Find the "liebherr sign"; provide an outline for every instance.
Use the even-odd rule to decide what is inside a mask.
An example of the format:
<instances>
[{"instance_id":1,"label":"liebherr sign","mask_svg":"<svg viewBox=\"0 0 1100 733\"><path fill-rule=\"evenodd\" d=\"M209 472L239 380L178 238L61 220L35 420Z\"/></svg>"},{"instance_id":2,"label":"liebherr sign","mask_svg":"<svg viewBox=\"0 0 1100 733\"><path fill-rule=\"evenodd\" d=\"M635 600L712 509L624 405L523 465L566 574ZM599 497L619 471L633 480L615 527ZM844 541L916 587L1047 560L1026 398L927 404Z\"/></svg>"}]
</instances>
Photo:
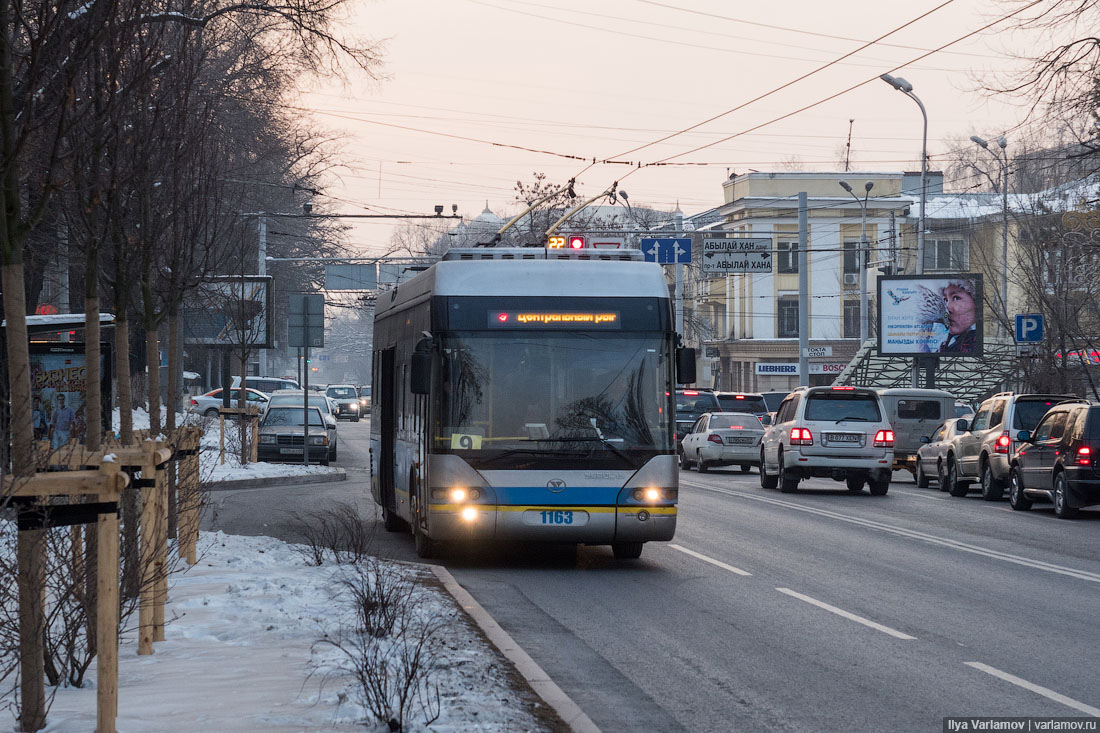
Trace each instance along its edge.
<instances>
[{"instance_id":1,"label":"liebherr sign","mask_svg":"<svg viewBox=\"0 0 1100 733\"><path fill-rule=\"evenodd\" d=\"M702 269L706 273L772 273L772 238L724 238L724 239L703 239Z\"/></svg>"}]
</instances>

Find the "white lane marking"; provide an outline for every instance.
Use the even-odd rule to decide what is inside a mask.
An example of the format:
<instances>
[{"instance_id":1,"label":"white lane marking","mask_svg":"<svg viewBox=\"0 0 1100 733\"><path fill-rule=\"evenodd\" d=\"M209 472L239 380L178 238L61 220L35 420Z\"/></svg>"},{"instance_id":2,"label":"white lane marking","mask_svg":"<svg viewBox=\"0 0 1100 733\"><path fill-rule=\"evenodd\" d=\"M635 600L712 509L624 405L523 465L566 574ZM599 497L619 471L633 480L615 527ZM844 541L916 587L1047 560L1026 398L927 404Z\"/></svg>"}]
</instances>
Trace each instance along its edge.
<instances>
[{"instance_id":1,"label":"white lane marking","mask_svg":"<svg viewBox=\"0 0 1100 733\"><path fill-rule=\"evenodd\" d=\"M853 614L810 597L786 588L779 588L775 590L860 624L903 640L916 640L916 637L911 636L857 615Z\"/></svg>"},{"instance_id":2,"label":"white lane marking","mask_svg":"<svg viewBox=\"0 0 1100 733\"><path fill-rule=\"evenodd\" d=\"M753 495L744 491L736 491L700 484L681 482L681 485L687 485L714 492L748 499L825 517L848 523L961 551L1035 569L1096 583L1100 583L1100 574L1066 567L965 543L959 541L894 526L875 521L762 496Z\"/></svg>"},{"instance_id":3,"label":"white lane marking","mask_svg":"<svg viewBox=\"0 0 1100 733\"><path fill-rule=\"evenodd\" d=\"M1100 717L1100 708L1093 707L1046 688L1027 681L1023 679L979 662L965 662L966 665L1043 696L1091 716Z\"/></svg>"},{"instance_id":4,"label":"white lane marking","mask_svg":"<svg viewBox=\"0 0 1100 733\"><path fill-rule=\"evenodd\" d=\"M696 552L679 545L671 543L667 546L683 553L701 560L738 575L745 576L751 576L751 573Z\"/></svg>"}]
</instances>

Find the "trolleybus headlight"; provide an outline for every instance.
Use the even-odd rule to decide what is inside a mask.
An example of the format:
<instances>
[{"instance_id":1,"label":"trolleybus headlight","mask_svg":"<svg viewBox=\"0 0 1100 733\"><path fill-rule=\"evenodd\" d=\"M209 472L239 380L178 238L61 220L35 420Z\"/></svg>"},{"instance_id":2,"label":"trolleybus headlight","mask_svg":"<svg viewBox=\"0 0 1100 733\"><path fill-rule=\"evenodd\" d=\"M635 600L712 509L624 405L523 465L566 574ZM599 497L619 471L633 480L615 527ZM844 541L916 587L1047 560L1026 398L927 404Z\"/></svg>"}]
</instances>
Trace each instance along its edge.
<instances>
[{"instance_id":1,"label":"trolleybus headlight","mask_svg":"<svg viewBox=\"0 0 1100 733\"><path fill-rule=\"evenodd\" d=\"M658 501L661 497L661 493L658 489L654 488L647 488L644 492L645 499L652 502Z\"/></svg>"},{"instance_id":2,"label":"trolleybus headlight","mask_svg":"<svg viewBox=\"0 0 1100 733\"><path fill-rule=\"evenodd\" d=\"M466 489L462 488L453 488L450 493L450 500L456 503L465 501L467 499L468 493Z\"/></svg>"},{"instance_id":3,"label":"trolleybus headlight","mask_svg":"<svg viewBox=\"0 0 1100 733\"><path fill-rule=\"evenodd\" d=\"M476 508L468 506L461 510L461 515L462 519L468 522L472 522L476 519L478 513Z\"/></svg>"}]
</instances>

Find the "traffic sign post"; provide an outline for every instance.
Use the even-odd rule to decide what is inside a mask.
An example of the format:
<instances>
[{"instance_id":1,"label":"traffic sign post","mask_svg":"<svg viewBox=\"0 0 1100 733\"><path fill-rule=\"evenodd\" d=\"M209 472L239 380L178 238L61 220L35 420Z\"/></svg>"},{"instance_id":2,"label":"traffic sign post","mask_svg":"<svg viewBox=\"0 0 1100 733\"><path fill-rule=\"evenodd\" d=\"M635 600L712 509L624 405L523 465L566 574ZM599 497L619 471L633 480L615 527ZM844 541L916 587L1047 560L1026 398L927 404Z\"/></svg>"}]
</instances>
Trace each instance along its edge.
<instances>
[{"instance_id":1,"label":"traffic sign post","mask_svg":"<svg viewBox=\"0 0 1100 733\"><path fill-rule=\"evenodd\" d=\"M308 466L310 445L309 424L309 395L310 347L324 347L324 296L320 294L292 294L289 301L288 346L304 347L305 364L303 366L303 464Z\"/></svg>"},{"instance_id":2,"label":"traffic sign post","mask_svg":"<svg viewBox=\"0 0 1100 733\"><path fill-rule=\"evenodd\" d=\"M772 248L771 238L723 238L723 239L703 239L703 254L701 260L703 273L714 274L772 273L773 268Z\"/></svg>"},{"instance_id":3,"label":"traffic sign post","mask_svg":"<svg viewBox=\"0 0 1100 733\"><path fill-rule=\"evenodd\" d=\"M1033 313L1031 314L1017 314L1015 317L1016 324L1015 333L1015 341L1019 344L1028 344L1042 342L1044 335L1044 315Z\"/></svg>"},{"instance_id":4,"label":"traffic sign post","mask_svg":"<svg viewBox=\"0 0 1100 733\"><path fill-rule=\"evenodd\" d=\"M691 264L691 237L682 238L641 238L641 248L646 261L662 264Z\"/></svg>"}]
</instances>

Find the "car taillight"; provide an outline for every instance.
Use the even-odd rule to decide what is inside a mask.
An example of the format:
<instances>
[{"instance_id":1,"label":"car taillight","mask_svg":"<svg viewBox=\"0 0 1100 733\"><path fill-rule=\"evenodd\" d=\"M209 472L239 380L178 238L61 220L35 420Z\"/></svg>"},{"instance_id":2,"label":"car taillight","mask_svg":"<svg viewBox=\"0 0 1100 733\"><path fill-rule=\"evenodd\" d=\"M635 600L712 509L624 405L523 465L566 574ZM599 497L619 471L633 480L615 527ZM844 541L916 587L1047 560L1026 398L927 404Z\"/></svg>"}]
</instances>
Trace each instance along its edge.
<instances>
[{"instance_id":1,"label":"car taillight","mask_svg":"<svg viewBox=\"0 0 1100 733\"><path fill-rule=\"evenodd\" d=\"M997 439L994 446L994 451L999 454L1008 454L1011 444L1011 439L1008 432L1004 431Z\"/></svg>"},{"instance_id":2,"label":"car taillight","mask_svg":"<svg viewBox=\"0 0 1100 733\"><path fill-rule=\"evenodd\" d=\"M720 435L712 434L707 437L708 442L716 443L720 445L724 443Z\"/></svg>"},{"instance_id":3,"label":"car taillight","mask_svg":"<svg viewBox=\"0 0 1100 733\"><path fill-rule=\"evenodd\" d=\"M893 447L895 439L894 431L890 430L879 430L876 434L873 443L873 447Z\"/></svg>"},{"instance_id":4,"label":"car taillight","mask_svg":"<svg viewBox=\"0 0 1100 733\"><path fill-rule=\"evenodd\" d=\"M196 399L192 398L191 401L191 405L193 406L197 406L197 404L198 404Z\"/></svg>"},{"instance_id":5,"label":"car taillight","mask_svg":"<svg viewBox=\"0 0 1100 733\"><path fill-rule=\"evenodd\" d=\"M791 431L790 441L791 445L801 445L808 446L813 445L813 439L811 431L807 428L794 427Z\"/></svg>"},{"instance_id":6,"label":"car taillight","mask_svg":"<svg viewBox=\"0 0 1100 733\"><path fill-rule=\"evenodd\" d=\"M1090 447L1086 446L1082 446L1077 451L1077 464L1083 466L1090 466L1092 462L1091 451Z\"/></svg>"}]
</instances>

